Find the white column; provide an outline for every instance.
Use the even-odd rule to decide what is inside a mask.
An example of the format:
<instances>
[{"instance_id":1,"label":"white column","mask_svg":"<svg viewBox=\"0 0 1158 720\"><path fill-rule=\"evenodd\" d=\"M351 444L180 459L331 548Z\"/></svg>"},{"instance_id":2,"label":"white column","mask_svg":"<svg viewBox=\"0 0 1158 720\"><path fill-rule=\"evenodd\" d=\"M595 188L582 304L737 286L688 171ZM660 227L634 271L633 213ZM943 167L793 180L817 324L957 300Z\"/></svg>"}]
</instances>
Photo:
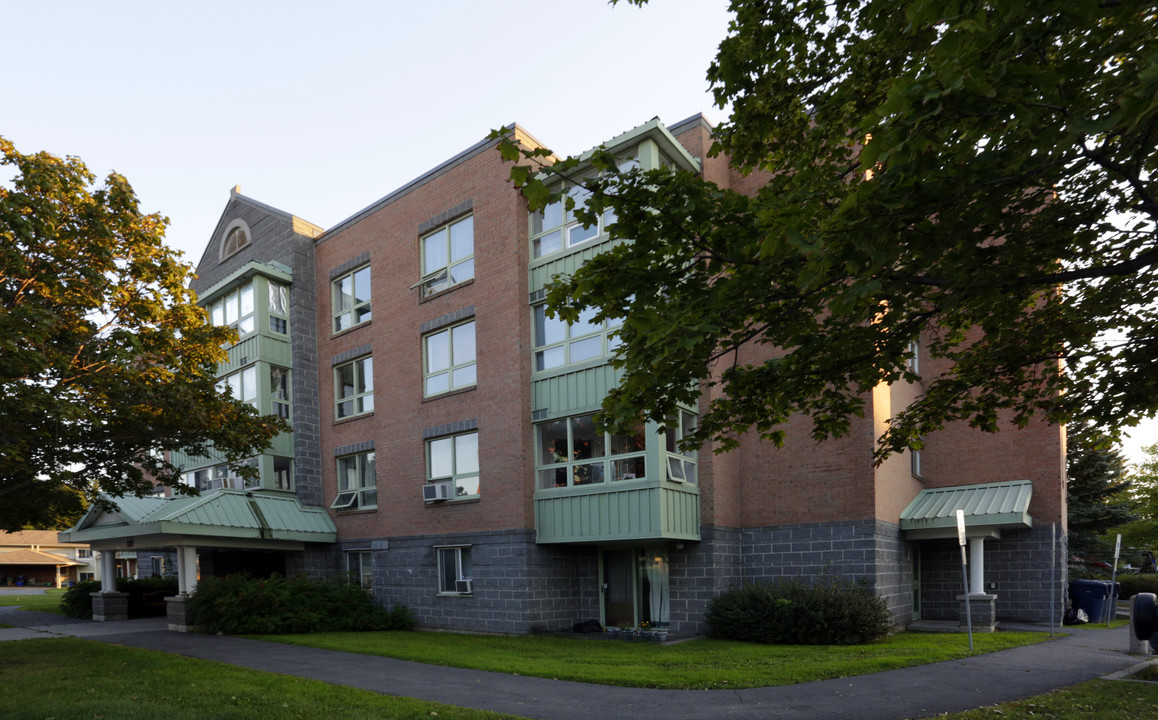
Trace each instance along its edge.
<instances>
[{"instance_id":1,"label":"white column","mask_svg":"<svg viewBox=\"0 0 1158 720\"><path fill-rule=\"evenodd\" d=\"M115 551L101 551L101 568L102 572L101 583L101 592L110 593L116 591L116 582Z\"/></svg>"},{"instance_id":2,"label":"white column","mask_svg":"<svg viewBox=\"0 0 1158 720\"><path fill-rule=\"evenodd\" d=\"M970 594L985 594L984 577L984 562L983 555L984 537L973 537L969 539L970 557L969 561L970 569Z\"/></svg>"},{"instance_id":3,"label":"white column","mask_svg":"<svg viewBox=\"0 0 1158 720\"><path fill-rule=\"evenodd\" d=\"M197 549L193 547L178 547L178 565L179 593L189 595L195 591L197 584Z\"/></svg>"}]
</instances>

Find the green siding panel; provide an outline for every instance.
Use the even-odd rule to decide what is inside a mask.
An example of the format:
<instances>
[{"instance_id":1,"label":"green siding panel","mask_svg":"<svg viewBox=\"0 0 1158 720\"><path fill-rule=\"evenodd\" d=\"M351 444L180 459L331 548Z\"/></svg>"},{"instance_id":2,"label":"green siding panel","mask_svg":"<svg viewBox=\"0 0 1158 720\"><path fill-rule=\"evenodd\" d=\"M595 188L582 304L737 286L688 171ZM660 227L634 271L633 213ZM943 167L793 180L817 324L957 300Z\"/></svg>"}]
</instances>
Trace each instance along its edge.
<instances>
[{"instance_id":1,"label":"green siding panel","mask_svg":"<svg viewBox=\"0 0 1158 720\"><path fill-rule=\"evenodd\" d=\"M532 408L536 410L545 410L548 418L560 417L597 410L602 400L612 388L617 385L622 375L622 371L602 362L601 364L558 374L532 382Z\"/></svg>"},{"instance_id":2,"label":"green siding panel","mask_svg":"<svg viewBox=\"0 0 1158 720\"><path fill-rule=\"evenodd\" d=\"M665 484L661 486L637 486L629 488L608 488L572 490L565 493L545 494L535 498L536 525L539 543L571 543L658 539L700 540L699 494L695 487Z\"/></svg>"}]
</instances>

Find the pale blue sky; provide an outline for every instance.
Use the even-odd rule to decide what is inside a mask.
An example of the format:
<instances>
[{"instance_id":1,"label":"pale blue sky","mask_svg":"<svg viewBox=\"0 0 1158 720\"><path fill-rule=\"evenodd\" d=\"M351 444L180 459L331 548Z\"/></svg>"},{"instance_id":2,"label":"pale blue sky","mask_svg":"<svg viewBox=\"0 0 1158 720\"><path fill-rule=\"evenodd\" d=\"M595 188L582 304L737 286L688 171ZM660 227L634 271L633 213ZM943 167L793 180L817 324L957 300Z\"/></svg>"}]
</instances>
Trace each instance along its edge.
<instances>
[{"instance_id":1,"label":"pale blue sky","mask_svg":"<svg viewBox=\"0 0 1158 720\"><path fill-rule=\"evenodd\" d=\"M727 0L655 0L645 7L609 7L604 0L383 0L379 2L201 1L190 3L84 0L0 0L8 70L0 106L0 132L23 152L44 151L81 157L100 178L113 169L129 178L145 210L169 216L168 242L196 264L234 185L246 195L328 228L483 138L490 129L515 121L562 155L580 152L656 116L670 124L701 111L715 123L724 117L713 105L704 74L728 28ZM1124 446L1130 459L1138 460L1142 444L1158 441L1158 423L1149 422Z\"/></svg>"},{"instance_id":2,"label":"pale blue sky","mask_svg":"<svg viewBox=\"0 0 1158 720\"><path fill-rule=\"evenodd\" d=\"M131 181L145 209L170 217L169 242L196 263L235 184L249 196L324 227L331 226L483 138L490 129L516 121L544 143L565 154L580 152L657 115L670 124L702 110L717 121L704 74L727 27L726 0L658 0L648 7L609 7L604 0L344 2L53 2L4 2L5 54L10 64L0 108L0 132L24 152L39 150L80 156L100 177L115 169Z\"/></svg>"}]
</instances>

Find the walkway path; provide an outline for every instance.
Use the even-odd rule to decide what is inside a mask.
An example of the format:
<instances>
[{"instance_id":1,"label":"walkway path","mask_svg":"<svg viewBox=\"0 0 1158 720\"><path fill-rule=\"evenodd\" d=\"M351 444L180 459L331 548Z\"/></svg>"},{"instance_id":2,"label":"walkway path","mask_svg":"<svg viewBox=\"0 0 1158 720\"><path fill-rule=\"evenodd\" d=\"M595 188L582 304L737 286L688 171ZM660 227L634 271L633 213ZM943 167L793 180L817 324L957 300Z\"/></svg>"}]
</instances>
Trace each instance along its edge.
<instances>
[{"instance_id":1,"label":"walkway path","mask_svg":"<svg viewBox=\"0 0 1158 720\"><path fill-rule=\"evenodd\" d=\"M1057 640L958 660L849 678L770 688L687 691L621 688L427 665L398 660L292 646L233 637L170 632L163 618L99 623L0 607L0 623L23 626L0 630L0 641L61 635L167 652L385 693L536 718L556 720L588 720L593 717L614 717L618 720L704 718L857 718L868 720L923 718L1032 696L1121 670L1144 660L1127 654L1128 629L1081 629Z\"/></svg>"}]
</instances>

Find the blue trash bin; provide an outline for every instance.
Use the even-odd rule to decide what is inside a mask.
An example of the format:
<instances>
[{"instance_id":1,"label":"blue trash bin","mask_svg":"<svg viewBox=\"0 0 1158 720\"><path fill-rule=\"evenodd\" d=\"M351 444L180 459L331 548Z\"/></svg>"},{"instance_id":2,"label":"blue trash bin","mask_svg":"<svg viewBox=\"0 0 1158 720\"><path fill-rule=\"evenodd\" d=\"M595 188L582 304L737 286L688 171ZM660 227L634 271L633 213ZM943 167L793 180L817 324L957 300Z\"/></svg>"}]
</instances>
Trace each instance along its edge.
<instances>
[{"instance_id":1,"label":"blue trash bin","mask_svg":"<svg viewBox=\"0 0 1158 720\"><path fill-rule=\"evenodd\" d=\"M1097 580L1072 580L1069 585L1069 593L1072 604L1082 610L1087 614L1090 623L1103 622L1104 603L1110 596L1110 582Z\"/></svg>"}]
</instances>

